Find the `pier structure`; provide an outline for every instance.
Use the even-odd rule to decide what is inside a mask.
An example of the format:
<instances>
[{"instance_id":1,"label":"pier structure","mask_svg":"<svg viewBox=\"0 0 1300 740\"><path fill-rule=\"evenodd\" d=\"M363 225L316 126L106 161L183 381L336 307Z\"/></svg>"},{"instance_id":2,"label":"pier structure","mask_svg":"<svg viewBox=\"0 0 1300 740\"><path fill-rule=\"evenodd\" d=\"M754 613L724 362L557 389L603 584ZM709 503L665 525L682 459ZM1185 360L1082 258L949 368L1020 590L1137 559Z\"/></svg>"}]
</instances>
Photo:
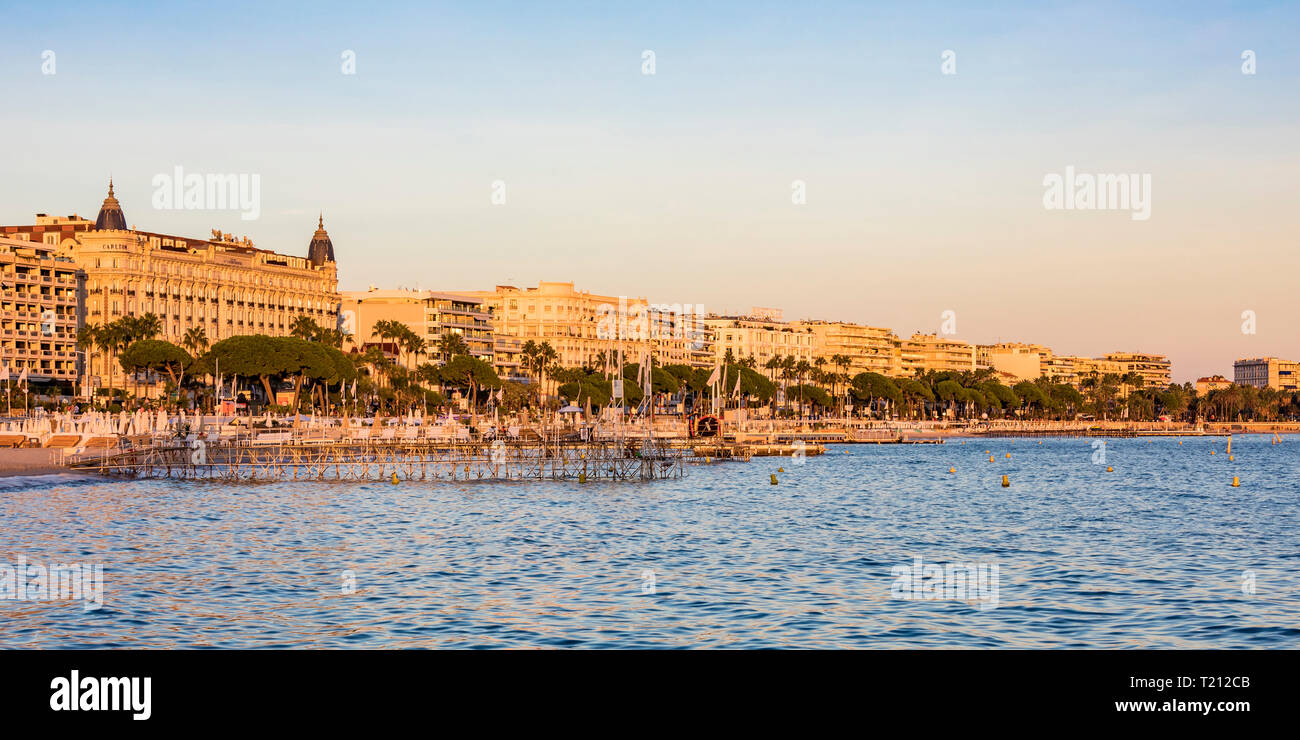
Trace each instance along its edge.
<instances>
[{"instance_id":1,"label":"pier structure","mask_svg":"<svg viewBox=\"0 0 1300 740\"><path fill-rule=\"evenodd\" d=\"M228 481L430 481L519 480L629 481L680 478L684 473L684 452L648 439L631 442L497 442L486 443L378 442L374 441L319 443L292 441L274 444L183 443L145 446L70 462L73 468L117 477Z\"/></svg>"}]
</instances>

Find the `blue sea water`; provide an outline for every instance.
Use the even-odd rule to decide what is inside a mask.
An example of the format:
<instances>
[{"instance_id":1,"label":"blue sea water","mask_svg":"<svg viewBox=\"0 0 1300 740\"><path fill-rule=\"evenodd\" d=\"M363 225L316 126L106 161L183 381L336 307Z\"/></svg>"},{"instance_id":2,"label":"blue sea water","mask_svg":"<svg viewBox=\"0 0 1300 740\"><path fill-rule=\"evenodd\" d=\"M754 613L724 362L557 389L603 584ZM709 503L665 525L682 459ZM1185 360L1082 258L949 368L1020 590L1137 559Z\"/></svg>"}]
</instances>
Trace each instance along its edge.
<instances>
[{"instance_id":1,"label":"blue sea water","mask_svg":"<svg viewBox=\"0 0 1300 740\"><path fill-rule=\"evenodd\" d=\"M1229 461L1224 438L1110 439L1102 464L1091 439L976 439L918 446L832 445L825 456L689 465L685 479L643 483L489 482L228 484L211 482L113 481L65 476L0 479L0 562L102 564L103 606L92 611L73 601L0 600L0 647L41 648L529 648L1294 648L1300 645L1299 438L1238 437ZM997 602L895 598L895 569L919 559L928 564L975 563L998 566Z\"/></svg>"}]
</instances>

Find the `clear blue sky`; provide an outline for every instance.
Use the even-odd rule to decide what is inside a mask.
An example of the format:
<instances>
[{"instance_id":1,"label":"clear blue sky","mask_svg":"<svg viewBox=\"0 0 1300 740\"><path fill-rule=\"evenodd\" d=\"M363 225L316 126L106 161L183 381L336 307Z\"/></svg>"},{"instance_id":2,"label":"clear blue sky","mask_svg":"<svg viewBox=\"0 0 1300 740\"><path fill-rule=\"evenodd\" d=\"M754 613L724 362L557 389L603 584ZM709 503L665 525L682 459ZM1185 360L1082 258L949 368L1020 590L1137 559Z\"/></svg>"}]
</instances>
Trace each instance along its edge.
<instances>
[{"instance_id":1,"label":"clear blue sky","mask_svg":"<svg viewBox=\"0 0 1300 740\"><path fill-rule=\"evenodd\" d=\"M0 120L6 162L0 184L0 223L29 223L36 212L94 214L111 173L128 220L143 229L204 236L212 227L250 236L260 247L303 255L321 209L336 248L343 288L414 286L449 289L573 279L580 288L735 311L754 305L783 307L788 317L844 318L910 332L937 329L942 311L956 310L960 339L1038 341L1070 355L1129 349L1168 353L1179 381L1230 369L1235 356L1300 356L1295 280L1300 267L1296 132L1300 129L1300 11L1295 3L979 3L470 3L386 8L380 3L92 3L4 5L0 17L8 32L0 56L7 110ZM1069 165L1083 171L1152 174L1152 218L1138 223L1121 213L1045 211L1042 178ZM244 222L233 212L152 210L150 179L179 165L191 172L259 173L262 183L262 217ZM1258 335L1242 336L1240 313L1257 311ZM790 182L807 182L807 205L790 204ZM1257 53L1257 75L1241 75L1241 51ZM957 53L957 75L939 73L944 49ZM506 182L507 204L490 205L492 181ZM357 74L340 74L342 51L356 52ZM644 49L656 52L656 75L640 74ZM41 74L42 50L56 53L56 75Z\"/></svg>"}]
</instances>

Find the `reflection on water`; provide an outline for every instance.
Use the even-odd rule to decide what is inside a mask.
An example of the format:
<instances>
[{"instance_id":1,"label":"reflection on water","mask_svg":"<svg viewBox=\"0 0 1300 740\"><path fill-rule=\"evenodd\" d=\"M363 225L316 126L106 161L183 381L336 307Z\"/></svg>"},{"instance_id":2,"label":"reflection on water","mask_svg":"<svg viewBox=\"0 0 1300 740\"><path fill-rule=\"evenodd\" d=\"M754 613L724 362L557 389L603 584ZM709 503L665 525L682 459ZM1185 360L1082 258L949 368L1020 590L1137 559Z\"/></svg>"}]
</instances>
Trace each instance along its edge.
<instances>
[{"instance_id":1,"label":"reflection on water","mask_svg":"<svg viewBox=\"0 0 1300 740\"><path fill-rule=\"evenodd\" d=\"M1220 439L1110 440L1105 465L1094 464L1091 440L957 440L941 446L839 446L801 466L776 458L689 468L686 479L648 483L288 483L248 485L160 482L106 482L69 477L0 479L0 561L103 563L104 607L90 612L69 601L0 601L0 646L9 647L1159 647L1296 647L1300 637L1297 513L1300 438L1272 446L1267 437L1236 438L1230 462ZM972 601L891 599L892 568L919 557L930 563L980 562L999 565L998 608L981 611ZM654 571L654 594L642 594L643 570ZM1242 592L1246 571L1254 574L1254 594ZM768 477L780 465L787 469L774 487Z\"/></svg>"}]
</instances>

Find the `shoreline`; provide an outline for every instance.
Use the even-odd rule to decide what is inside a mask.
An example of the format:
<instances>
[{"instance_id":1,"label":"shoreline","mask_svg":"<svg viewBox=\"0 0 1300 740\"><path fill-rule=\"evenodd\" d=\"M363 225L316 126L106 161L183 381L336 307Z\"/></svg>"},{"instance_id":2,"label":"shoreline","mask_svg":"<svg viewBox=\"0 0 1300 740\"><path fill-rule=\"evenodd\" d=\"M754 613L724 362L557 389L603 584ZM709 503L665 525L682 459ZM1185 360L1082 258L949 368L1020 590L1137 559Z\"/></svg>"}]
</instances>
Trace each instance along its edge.
<instances>
[{"instance_id":1,"label":"shoreline","mask_svg":"<svg viewBox=\"0 0 1300 740\"><path fill-rule=\"evenodd\" d=\"M46 448L6 448L0 450L0 478L43 475L54 475L72 472L69 468L59 465L52 460L53 450Z\"/></svg>"}]
</instances>

